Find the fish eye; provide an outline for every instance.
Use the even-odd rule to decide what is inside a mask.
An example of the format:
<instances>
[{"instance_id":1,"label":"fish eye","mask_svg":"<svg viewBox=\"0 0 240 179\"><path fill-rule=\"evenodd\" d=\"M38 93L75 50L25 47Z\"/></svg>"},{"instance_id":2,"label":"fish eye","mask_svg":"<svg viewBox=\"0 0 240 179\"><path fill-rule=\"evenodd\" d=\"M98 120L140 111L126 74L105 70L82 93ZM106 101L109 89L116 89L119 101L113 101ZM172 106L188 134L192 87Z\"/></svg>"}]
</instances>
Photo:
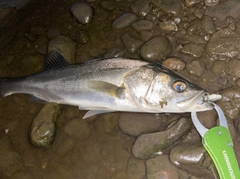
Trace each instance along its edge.
<instances>
[{"instance_id":1,"label":"fish eye","mask_svg":"<svg viewBox=\"0 0 240 179\"><path fill-rule=\"evenodd\" d=\"M180 93L184 91L185 91L186 87L187 87L185 82L181 81L176 81L175 83L174 81L173 88L176 92Z\"/></svg>"}]
</instances>

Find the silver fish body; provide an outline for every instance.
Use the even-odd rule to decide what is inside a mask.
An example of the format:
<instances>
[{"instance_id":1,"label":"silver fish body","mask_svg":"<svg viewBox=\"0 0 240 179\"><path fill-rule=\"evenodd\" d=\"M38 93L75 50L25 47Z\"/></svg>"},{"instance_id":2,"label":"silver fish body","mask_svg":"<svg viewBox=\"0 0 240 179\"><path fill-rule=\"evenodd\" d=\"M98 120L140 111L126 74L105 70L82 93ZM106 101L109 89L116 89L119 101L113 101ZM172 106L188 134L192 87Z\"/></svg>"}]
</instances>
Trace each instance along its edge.
<instances>
[{"instance_id":1,"label":"silver fish body","mask_svg":"<svg viewBox=\"0 0 240 179\"><path fill-rule=\"evenodd\" d=\"M12 79L6 78L1 80L0 85L0 93L2 97L17 93L21 93L30 94L46 101L70 105L79 106L79 109L92 110L84 116L87 117L99 113L115 111L143 112L156 113L170 112L178 113L209 110L214 107L203 99L207 92L195 85L174 72L156 63L141 60L118 58L104 59L88 61L79 65L66 65L56 68L49 62L50 68L44 72L30 76L16 79ZM61 55L55 53L55 61Z\"/></svg>"}]
</instances>

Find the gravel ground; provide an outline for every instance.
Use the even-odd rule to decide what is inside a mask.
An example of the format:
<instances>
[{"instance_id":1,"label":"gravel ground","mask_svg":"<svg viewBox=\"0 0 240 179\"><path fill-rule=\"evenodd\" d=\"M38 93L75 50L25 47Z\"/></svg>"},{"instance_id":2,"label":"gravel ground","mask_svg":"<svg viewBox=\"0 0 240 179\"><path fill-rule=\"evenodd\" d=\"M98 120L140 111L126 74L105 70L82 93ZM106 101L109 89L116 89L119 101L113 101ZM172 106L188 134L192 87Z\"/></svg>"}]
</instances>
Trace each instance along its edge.
<instances>
[{"instance_id":1,"label":"gravel ground","mask_svg":"<svg viewBox=\"0 0 240 179\"><path fill-rule=\"evenodd\" d=\"M43 71L45 57L50 50L57 49L72 64L103 57L120 57L145 59L162 63L211 93L220 93L223 97L217 103L223 110L227 117L229 128L233 138L234 146L238 160L240 161L240 89L240 14L240 2L236 0L136 0L88 0L84 2L60 0L56 1L42 0L35 0L18 10L9 6L2 6L0 12L0 77L21 77ZM28 95L18 94L0 99L0 178L7 179L64 179L68 178L87 179L191 179L219 178L214 165L201 143L201 138L192 124L189 114L157 114L129 113L111 113L94 116L85 120L81 119L86 112L75 107L53 104L45 104L30 99ZM204 125L210 128L218 124L215 111L207 111L198 115Z\"/></svg>"}]
</instances>

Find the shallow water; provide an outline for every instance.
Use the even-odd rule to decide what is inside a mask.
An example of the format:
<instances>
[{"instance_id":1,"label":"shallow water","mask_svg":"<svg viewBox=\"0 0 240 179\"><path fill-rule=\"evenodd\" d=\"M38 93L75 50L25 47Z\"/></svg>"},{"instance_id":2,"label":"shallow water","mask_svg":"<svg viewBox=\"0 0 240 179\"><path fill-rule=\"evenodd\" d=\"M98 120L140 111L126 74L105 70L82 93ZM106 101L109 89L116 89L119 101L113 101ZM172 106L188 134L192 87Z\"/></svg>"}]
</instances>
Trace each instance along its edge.
<instances>
[{"instance_id":1,"label":"shallow water","mask_svg":"<svg viewBox=\"0 0 240 179\"><path fill-rule=\"evenodd\" d=\"M94 9L91 22L87 24L80 24L70 11L73 0L66 0L52 1L43 0L41 1L34 1L17 11L12 8L5 9L7 15L1 11L0 48L0 76L20 77L33 74L43 70L44 60L50 47L49 42L57 37L62 36L66 39L61 41L65 49L64 53L67 59L73 63L78 63L88 60L102 57L119 56L130 58L143 58L160 62L165 58L174 56L179 58L169 62L171 67L180 70L181 74L212 93L219 93L223 95L223 99L218 102L227 116L230 130L233 137L237 156L240 162L239 137L240 104L239 100L240 76L240 47L238 43L240 38L240 27L238 10L240 6L238 1L225 1L213 6L206 6L203 1L191 0L164 1L159 4L154 0L149 3L143 0L103 1L90 0L86 2ZM168 115L164 114L114 113L98 115L85 120L81 119L86 111L81 111L76 107L60 105L59 115L54 122L54 140L52 145L46 149L34 146L31 142L30 136L33 119L38 115L44 104L40 102L31 100L27 95L19 94L0 99L0 178L9 179L41 179L66 178L95 179L146 179L167 178L172 179L183 178L217 178L216 170L210 158L201 144L201 139L191 122L189 114ZM152 133L159 140L149 140L154 138L146 136L149 142L141 143L143 150L152 145L159 146L146 155L140 148L132 150L138 135ZM217 121L214 111L201 114L202 122L209 127L216 125ZM153 157L154 153L162 151L162 155ZM56 42L54 42L51 48L56 48ZM145 41L149 44L144 46ZM66 48L73 45L71 49ZM180 58L181 63L177 64Z\"/></svg>"}]
</instances>

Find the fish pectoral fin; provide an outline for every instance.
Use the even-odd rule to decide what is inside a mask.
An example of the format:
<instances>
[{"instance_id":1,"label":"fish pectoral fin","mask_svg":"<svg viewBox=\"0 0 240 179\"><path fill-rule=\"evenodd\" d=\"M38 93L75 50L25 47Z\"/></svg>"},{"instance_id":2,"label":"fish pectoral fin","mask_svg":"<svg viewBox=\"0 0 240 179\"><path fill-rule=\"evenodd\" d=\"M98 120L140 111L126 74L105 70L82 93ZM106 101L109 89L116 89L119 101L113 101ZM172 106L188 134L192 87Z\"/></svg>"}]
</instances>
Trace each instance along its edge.
<instances>
[{"instance_id":1,"label":"fish pectoral fin","mask_svg":"<svg viewBox=\"0 0 240 179\"><path fill-rule=\"evenodd\" d=\"M99 114L107 113L111 112L115 112L114 111L108 110L91 110L87 112L83 117L83 119L85 119L92 116Z\"/></svg>"},{"instance_id":2,"label":"fish pectoral fin","mask_svg":"<svg viewBox=\"0 0 240 179\"><path fill-rule=\"evenodd\" d=\"M126 89L124 87L120 87L110 83L102 81L92 80L87 83L88 88L94 90L94 91L104 93L110 96L120 98L124 98L125 96Z\"/></svg>"},{"instance_id":3,"label":"fish pectoral fin","mask_svg":"<svg viewBox=\"0 0 240 179\"><path fill-rule=\"evenodd\" d=\"M58 52L54 50L50 52L49 52L46 60L44 66L45 70L50 70L54 68L62 68L68 66L70 63L64 59L64 57Z\"/></svg>"}]
</instances>

